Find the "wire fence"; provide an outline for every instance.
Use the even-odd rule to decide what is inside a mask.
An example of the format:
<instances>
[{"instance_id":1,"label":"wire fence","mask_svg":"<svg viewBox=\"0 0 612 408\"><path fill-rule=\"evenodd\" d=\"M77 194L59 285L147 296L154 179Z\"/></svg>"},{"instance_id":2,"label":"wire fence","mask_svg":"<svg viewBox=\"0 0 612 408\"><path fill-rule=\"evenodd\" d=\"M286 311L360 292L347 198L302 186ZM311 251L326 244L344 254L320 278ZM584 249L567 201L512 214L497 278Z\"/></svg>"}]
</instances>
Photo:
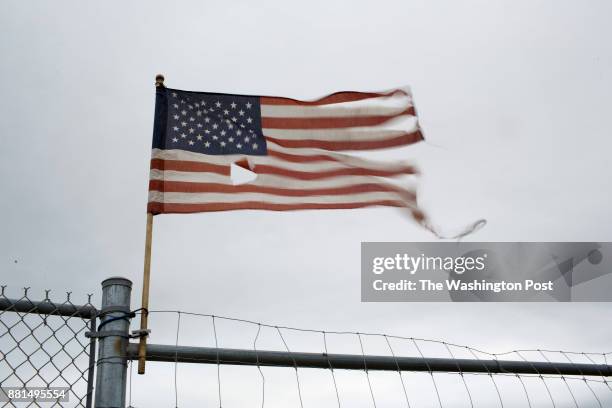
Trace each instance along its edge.
<instances>
[{"instance_id":1,"label":"wire fence","mask_svg":"<svg viewBox=\"0 0 612 408\"><path fill-rule=\"evenodd\" d=\"M96 316L96 309L91 303L92 295L88 295L84 305L74 305L71 299L71 293L67 292L64 300L58 302L50 299L50 291L45 291L45 297L40 302L29 298L29 288L24 288L21 297L12 300L5 293L6 287L2 285L0 293L0 386L20 389L41 387L46 388L65 388L67 392L66 398L43 402L39 400L18 403L20 407L84 407L88 408L92 406L95 356L95 340L86 337L85 333L95 328ZM9 401L6 395L0 401L0 407L16 406L14 401Z\"/></svg>"},{"instance_id":2,"label":"wire fence","mask_svg":"<svg viewBox=\"0 0 612 408\"><path fill-rule=\"evenodd\" d=\"M150 321L162 321L168 338L177 350L158 355L151 354L149 359L174 363L166 392L173 394L172 402L175 407L195 406L205 400L207 404L220 407L239 406L248 401L251 406L271 407L294 406L302 408L306 406L327 407L367 406L376 408L384 406L427 407L612 407L612 387L608 380L611 373L608 361L612 352L598 353L543 349L519 349L495 353L468 346L439 340L352 331L336 331L299 328L208 314L171 310L151 310ZM328 367L306 368L295 362L290 370L279 368L277 363L268 364L268 349L294 356L296 349L328 357ZM334 366L333 353L348 353L363 358L362 369L349 373ZM373 355L389 357L397 363L396 373L379 371L367 365ZM195 368L184 362L211 365L215 370L204 370L213 383L202 393L202 384L193 378L203 378ZM401 356L413 356L423 361L425 368L418 371L400 369ZM455 362L457 367L445 372L427 364L430 358L444 358ZM179 345L185 341L191 346L211 347L207 355L183 354ZM504 360L532 367L533 373L504 372ZM129 407L146 407L146 396L139 401L138 386L129 390ZM549 363L553 367L573 368L574 375L551 371L540 372L538 368ZM461 370L461 366L466 360L483 363L479 372ZM255 363L230 350L238 350L243 354L248 350L255 353ZM487 371L486 361L498 361L499 367ZM140 378L135 377L134 382L140 385ZM200 339L200 343L194 344L194 339Z\"/></svg>"}]
</instances>

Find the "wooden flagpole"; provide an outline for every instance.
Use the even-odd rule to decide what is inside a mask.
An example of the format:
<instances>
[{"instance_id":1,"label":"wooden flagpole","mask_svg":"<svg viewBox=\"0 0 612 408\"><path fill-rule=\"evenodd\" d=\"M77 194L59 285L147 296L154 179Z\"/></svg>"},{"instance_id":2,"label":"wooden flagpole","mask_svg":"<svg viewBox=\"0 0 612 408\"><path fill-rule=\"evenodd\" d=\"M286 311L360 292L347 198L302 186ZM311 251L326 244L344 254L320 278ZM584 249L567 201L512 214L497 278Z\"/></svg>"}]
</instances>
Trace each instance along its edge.
<instances>
[{"instance_id":1,"label":"wooden flagpole","mask_svg":"<svg viewBox=\"0 0 612 408\"><path fill-rule=\"evenodd\" d=\"M144 267L143 279L141 311L140 328L140 332L141 334L138 351L138 374L145 374L146 351L146 347L148 320L148 308L149 300L150 278L151 254L153 219L153 213L147 213L145 246Z\"/></svg>"},{"instance_id":2,"label":"wooden flagpole","mask_svg":"<svg viewBox=\"0 0 612 408\"><path fill-rule=\"evenodd\" d=\"M138 374L145 374L146 354L146 345L148 333L148 311L149 303L150 281L151 253L153 222L153 214L148 211L146 221L146 230L145 245L144 264L141 311L140 328L140 340L138 350ZM158 74L155 80L155 87L164 87L164 75Z\"/></svg>"}]
</instances>

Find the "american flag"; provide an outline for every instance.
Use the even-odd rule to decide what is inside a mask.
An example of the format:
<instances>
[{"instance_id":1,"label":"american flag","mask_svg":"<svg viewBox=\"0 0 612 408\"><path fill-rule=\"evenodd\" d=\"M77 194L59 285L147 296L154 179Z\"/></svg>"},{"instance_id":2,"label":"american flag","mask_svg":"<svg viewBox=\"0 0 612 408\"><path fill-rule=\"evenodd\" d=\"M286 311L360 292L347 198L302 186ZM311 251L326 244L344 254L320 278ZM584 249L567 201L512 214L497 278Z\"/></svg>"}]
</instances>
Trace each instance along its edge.
<instances>
[{"instance_id":1,"label":"american flag","mask_svg":"<svg viewBox=\"0 0 612 408\"><path fill-rule=\"evenodd\" d=\"M410 92L404 88L385 92L338 92L310 102L281 97L254 96L184 91L159 86L157 90L149 191L148 211L154 214L169 213L186 213L248 209L270 210L343 209L373 206L407 207L418 222L425 223L424 216L417 208L415 190L396 180L415 175L417 171L413 164L406 162L376 162L338 151L369 150L404 146L423 140ZM232 165L254 172L256 176L252 182L237 184L232 180Z\"/></svg>"}]
</instances>

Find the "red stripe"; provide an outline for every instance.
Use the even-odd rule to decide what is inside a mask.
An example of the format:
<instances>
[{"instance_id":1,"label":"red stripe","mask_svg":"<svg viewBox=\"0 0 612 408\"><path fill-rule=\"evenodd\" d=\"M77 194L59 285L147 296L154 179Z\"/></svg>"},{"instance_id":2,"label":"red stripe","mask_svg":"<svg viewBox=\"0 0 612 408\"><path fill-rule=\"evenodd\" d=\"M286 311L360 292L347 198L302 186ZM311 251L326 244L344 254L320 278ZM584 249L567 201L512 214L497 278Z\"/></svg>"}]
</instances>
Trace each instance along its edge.
<instances>
[{"instance_id":1,"label":"red stripe","mask_svg":"<svg viewBox=\"0 0 612 408\"><path fill-rule=\"evenodd\" d=\"M290 98L279 97L260 96L260 104L271 105L303 106L311 106L322 105L346 102L357 101L372 98L393 95L397 93L405 95L407 94L405 91L398 89L387 93L369 92L356 92L352 91L340 92L335 93L316 100L310 101L299 100Z\"/></svg>"},{"instance_id":2,"label":"red stripe","mask_svg":"<svg viewBox=\"0 0 612 408\"><path fill-rule=\"evenodd\" d=\"M220 203L193 204L149 202L147 206L147 211L154 214L171 213L189 213L218 211L241 210L249 209L254 210L288 211L295 210L324 209L350 209L376 206L409 207L408 203L390 200L378 200L380 201L362 202L332 203L312 203L290 204L277 204L261 202Z\"/></svg>"},{"instance_id":3,"label":"red stripe","mask_svg":"<svg viewBox=\"0 0 612 408\"><path fill-rule=\"evenodd\" d=\"M265 136L266 140L287 148L317 148L334 151L349 150L365 150L386 148L412 144L424 140L423 136L420 130L392 138L379 140L351 141L336 141L314 140L302 139L304 140L289 140L281 139Z\"/></svg>"},{"instance_id":4,"label":"red stripe","mask_svg":"<svg viewBox=\"0 0 612 408\"><path fill-rule=\"evenodd\" d=\"M253 171L257 174L268 174L281 176L301 180L314 180L344 176L367 176L390 177L401 175L417 174L417 170L412 166L405 166L392 170L371 169L358 167L350 167L330 170L316 171L302 171L290 170L285 168L274 166L258 164Z\"/></svg>"},{"instance_id":5,"label":"red stripe","mask_svg":"<svg viewBox=\"0 0 612 408\"><path fill-rule=\"evenodd\" d=\"M231 173L231 169L230 165L222 165L200 162L157 159L151 159L151 169L164 170L184 171L189 172L210 172L229 176Z\"/></svg>"},{"instance_id":6,"label":"red stripe","mask_svg":"<svg viewBox=\"0 0 612 408\"><path fill-rule=\"evenodd\" d=\"M149 185L149 191L191 193L261 193L281 196L298 197L342 195L376 192L393 192L403 196L405 200L416 201L416 196L414 192L408 191L395 186L377 183L368 183L349 185L330 188L302 189L292 189L262 186L245 184L241 185L227 185L215 183L173 182L172 181L150 180Z\"/></svg>"},{"instance_id":7,"label":"red stripe","mask_svg":"<svg viewBox=\"0 0 612 408\"><path fill-rule=\"evenodd\" d=\"M400 116L405 115L415 115L414 107L410 107L401 113L389 116L366 116L344 117L301 118L264 117L262 117L262 127L273 129L316 129L339 128L366 126L375 126L383 124Z\"/></svg>"}]
</instances>

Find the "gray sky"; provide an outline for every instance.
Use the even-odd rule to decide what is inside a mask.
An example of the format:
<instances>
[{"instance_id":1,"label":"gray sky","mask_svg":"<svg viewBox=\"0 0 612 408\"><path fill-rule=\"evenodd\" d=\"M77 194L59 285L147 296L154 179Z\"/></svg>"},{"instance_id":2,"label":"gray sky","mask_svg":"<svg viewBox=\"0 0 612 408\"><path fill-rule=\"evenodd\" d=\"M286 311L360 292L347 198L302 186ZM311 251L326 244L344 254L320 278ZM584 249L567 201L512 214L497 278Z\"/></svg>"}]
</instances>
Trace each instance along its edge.
<instances>
[{"instance_id":1,"label":"gray sky","mask_svg":"<svg viewBox=\"0 0 612 408\"><path fill-rule=\"evenodd\" d=\"M99 292L99 281L114 274L134 280L134 306L139 305L149 162L153 114L155 73L164 72L167 86L183 89L314 98L337 90L377 90L410 84L428 143L370 155L375 158L416 157L423 171L419 201L441 227L451 230L479 218L488 218L489 225L466 241L612 241L611 190L608 186L610 141L609 92L612 88L611 3L606 1L346 1L280 2L107 2L96 4L73 1L35 2L4 1L0 6L0 74L3 96L0 100L0 151L2 232L0 239L1 280L16 294L21 286L32 286L31 293L73 291L74 300ZM497 353L522 347L609 352L612 327L603 323L612 311L609 304L360 304L359 253L361 241L417 241L434 239L395 209L280 213L251 211L155 217L151 309L177 309L233 316L276 324L330 330L357 330L445 340ZM152 364L146 377L134 378L134 403L138 406L174 406L172 365ZM180 407L216 403L216 372L213 367L179 367ZM257 370L222 368L225 407L260 403L260 379ZM267 370L266 407L298 406L292 370ZM329 373L303 371L305 406L336 406ZM344 404L371 407L363 373L340 373L339 387ZM380 406L403 403L396 376L374 374L373 383ZM211 345L209 321L183 325L181 344ZM151 342L173 343L176 318L153 316ZM252 347L254 328L227 327L220 344ZM470 406L461 393L456 381L442 388L448 407ZM421 375L409 390L425 407L433 396ZM516 381L501 388L507 403L519 404ZM358 352L354 338L337 342L335 352ZM290 344L320 349L321 341L294 336ZM486 400L493 386L475 381L476 399ZM585 406L596 406L578 382L576 390ZM558 402L571 401L561 387ZM601 390L600 397L612 402L610 391ZM534 395L545 396L534 382Z\"/></svg>"}]
</instances>

